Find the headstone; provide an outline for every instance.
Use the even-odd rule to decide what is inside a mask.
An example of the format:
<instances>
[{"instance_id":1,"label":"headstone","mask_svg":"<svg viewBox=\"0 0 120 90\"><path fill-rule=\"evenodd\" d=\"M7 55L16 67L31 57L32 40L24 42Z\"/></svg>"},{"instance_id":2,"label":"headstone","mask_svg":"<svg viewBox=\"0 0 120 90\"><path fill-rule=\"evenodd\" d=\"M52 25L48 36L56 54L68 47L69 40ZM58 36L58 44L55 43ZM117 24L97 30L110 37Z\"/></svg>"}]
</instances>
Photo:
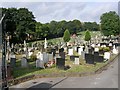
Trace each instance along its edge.
<instances>
[{"instance_id":1,"label":"headstone","mask_svg":"<svg viewBox=\"0 0 120 90\"><path fill-rule=\"evenodd\" d=\"M59 58L57 58L56 61L56 67L60 69L64 69L65 65L65 59Z\"/></svg>"},{"instance_id":2,"label":"headstone","mask_svg":"<svg viewBox=\"0 0 120 90\"><path fill-rule=\"evenodd\" d=\"M97 62L103 62L104 60L103 56L95 55L94 56L94 61Z\"/></svg>"},{"instance_id":3,"label":"headstone","mask_svg":"<svg viewBox=\"0 0 120 90\"><path fill-rule=\"evenodd\" d=\"M85 59L85 51L82 51L81 53L82 59Z\"/></svg>"},{"instance_id":4,"label":"headstone","mask_svg":"<svg viewBox=\"0 0 120 90\"><path fill-rule=\"evenodd\" d=\"M38 59L37 61L36 59L36 68L46 68L44 66L44 62L43 61Z\"/></svg>"},{"instance_id":5,"label":"headstone","mask_svg":"<svg viewBox=\"0 0 120 90\"><path fill-rule=\"evenodd\" d=\"M21 60L21 67L28 67L28 63L26 58L24 56Z\"/></svg>"},{"instance_id":6,"label":"headstone","mask_svg":"<svg viewBox=\"0 0 120 90\"><path fill-rule=\"evenodd\" d=\"M62 59L65 59L65 52L61 52L60 51L59 56L61 56Z\"/></svg>"},{"instance_id":7,"label":"headstone","mask_svg":"<svg viewBox=\"0 0 120 90\"><path fill-rule=\"evenodd\" d=\"M85 53L89 53L88 47L86 45L85 49Z\"/></svg>"},{"instance_id":8,"label":"headstone","mask_svg":"<svg viewBox=\"0 0 120 90\"><path fill-rule=\"evenodd\" d=\"M15 55L10 55L10 65L11 67L15 67L16 63L16 59Z\"/></svg>"},{"instance_id":9,"label":"headstone","mask_svg":"<svg viewBox=\"0 0 120 90\"><path fill-rule=\"evenodd\" d=\"M75 58L75 60L74 64L79 65L80 61L79 63L79 58Z\"/></svg>"},{"instance_id":10,"label":"headstone","mask_svg":"<svg viewBox=\"0 0 120 90\"><path fill-rule=\"evenodd\" d=\"M78 54L81 55L81 53L83 50L82 46L81 48L78 49Z\"/></svg>"},{"instance_id":11,"label":"headstone","mask_svg":"<svg viewBox=\"0 0 120 90\"><path fill-rule=\"evenodd\" d=\"M110 52L105 52L104 55L104 59L109 60L110 58Z\"/></svg>"},{"instance_id":12,"label":"headstone","mask_svg":"<svg viewBox=\"0 0 120 90\"><path fill-rule=\"evenodd\" d=\"M53 54L48 54L49 60L49 61L53 61Z\"/></svg>"},{"instance_id":13,"label":"headstone","mask_svg":"<svg viewBox=\"0 0 120 90\"><path fill-rule=\"evenodd\" d=\"M68 55L73 55L73 49L68 49Z\"/></svg>"},{"instance_id":14,"label":"headstone","mask_svg":"<svg viewBox=\"0 0 120 90\"><path fill-rule=\"evenodd\" d=\"M85 57L86 63L90 64L94 64L94 55L86 53L85 52Z\"/></svg>"},{"instance_id":15,"label":"headstone","mask_svg":"<svg viewBox=\"0 0 120 90\"><path fill-rule=\"evenodd\" d=\"M115 44L113 47L112 53L114 54L118 54L118 50L115 48Z\"/></svg>"},{"instance_id":16,"label":"headstone","mask_svg":"<svg viewBox=\"0 0 120 90\"><path fill-rule=\"evenodd\" d=\"M45 52L43 52L43 59L44 63L47 63L49 60L48 54Z\"/></svg>"}]
</instances>

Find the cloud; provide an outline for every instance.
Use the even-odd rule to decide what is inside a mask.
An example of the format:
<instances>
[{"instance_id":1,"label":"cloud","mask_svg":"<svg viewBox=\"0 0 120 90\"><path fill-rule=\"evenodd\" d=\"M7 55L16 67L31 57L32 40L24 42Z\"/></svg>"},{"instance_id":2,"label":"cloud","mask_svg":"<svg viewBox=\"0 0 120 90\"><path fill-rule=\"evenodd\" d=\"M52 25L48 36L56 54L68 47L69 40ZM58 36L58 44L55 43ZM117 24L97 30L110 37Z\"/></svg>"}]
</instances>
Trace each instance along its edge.
<instances>
[{"instance_id":1,"label":"cloud","mask_svg":"<svg viewBox=\"0 0 120 90\"><path fill-rule=\"evenodd\" d=\"M0 7L13 7L20 8L25 7L29 9L29 10L33 12L34 16L35 16L37 21L44 23L50 22L50 21L54 20L58 21L63 20L67 20L67 21L75 19L79 19L81 21L95 21L99 23L100 19L100 17L103 13L111 11L116 11L117 13L118 9L118 3L116 2L10 2L8 3L4 2L0 4Z\"/></svg>"}]
</instances>

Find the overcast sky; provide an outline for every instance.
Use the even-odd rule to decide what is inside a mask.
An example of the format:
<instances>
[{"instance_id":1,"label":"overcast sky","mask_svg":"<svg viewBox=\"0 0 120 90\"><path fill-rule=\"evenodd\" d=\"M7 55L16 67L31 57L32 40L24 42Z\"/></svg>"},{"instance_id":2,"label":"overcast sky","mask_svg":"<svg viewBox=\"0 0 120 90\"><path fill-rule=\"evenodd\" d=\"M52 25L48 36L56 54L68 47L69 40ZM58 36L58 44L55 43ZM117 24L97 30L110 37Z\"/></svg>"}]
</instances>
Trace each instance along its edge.
<instances>
[{"instance_id":1,"label":"overcast sky","mask_svg":"<svg viewBox=\"0 0 120 90\"><path fill-rule=\"evenodd\" d=\"M85 0L85 2L2 2L0 3L0 7L4 7L9 8L7 7L11 8L9 7L23 8L23 7L27 8L31 11L32 11L35 17L35 18L38 22L45 23L49 22L53 20L58 21L65 20L67 21L77 19L81 21L82 22L92 21L92 22L94 21L98 23L100 22L100 17L103 13L111 11L116 11L118 14L118 4L117 0L114 1L116 2L104 2L105 0L102 2L95 2L95 0L91 0L88 2ZM94 2L91 2L92 1Z\"/></svg>"}]
</instances>

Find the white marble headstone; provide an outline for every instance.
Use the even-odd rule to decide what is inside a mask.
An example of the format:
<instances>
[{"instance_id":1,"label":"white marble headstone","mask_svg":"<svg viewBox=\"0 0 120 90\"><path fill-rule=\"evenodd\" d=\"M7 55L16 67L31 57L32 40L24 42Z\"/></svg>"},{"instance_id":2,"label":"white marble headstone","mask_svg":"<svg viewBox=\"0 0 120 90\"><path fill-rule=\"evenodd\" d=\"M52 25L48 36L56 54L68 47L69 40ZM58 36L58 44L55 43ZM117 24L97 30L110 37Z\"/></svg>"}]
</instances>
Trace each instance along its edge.
<instances>
[{"instance_id":1,"label":"white marble headstone","mask_svg":"<svg viewBox=\"0 0 120 90\"><path fill-rule=\"evenodd\" d=\"M105 59L109 60L110 58L110 52L105 52L104 55L104 59Z\"/></svg>"},{"instance_id":2,"label":"white marble headstone","mask_svg":"<svg viewBox=\"0 0 120 90\"><path fill-rule=\"evenodd\" d=\"M112 46L112 43L109 43L109 46Z\"/></svg>"},{"instance_id":3,"label":"white marble headstone","mask_svg":"<svg viewBox=\"0 0 120 90\"><path fill-rule=\"evenodd\" d=\"M75 58L75 60L74 64L79 65L79 58Z\"/></svg>"},{"instance_id":4,"label":"white marble headstone","mask_svg":"<svg viewBox=\"0 0 120 90\"><path fill-rule=\"evenodd\" d=\"M68 55L73 55L73 49L68 49Z\"/></svg>"},{"instance_id":5,"label":"white marble headstone","mask_svg":"<svg viewBox=\"0 0 120 90\"><path fill-rule=\"evenodd\" d=\"M114 54L118 54L118 51L115 47L114 45L112 52Z\"/></svg>"},{"instance_id":6,"label":"white marble headstone","mask_svg":"<svg viewBox=\"0 0 120 90\"><path fill-rule=\"evenodd\" d=\"M83 48L79 48L78 50L78 54L81 55L81 53L83 50Z\"/></svg>"}]
</instances>

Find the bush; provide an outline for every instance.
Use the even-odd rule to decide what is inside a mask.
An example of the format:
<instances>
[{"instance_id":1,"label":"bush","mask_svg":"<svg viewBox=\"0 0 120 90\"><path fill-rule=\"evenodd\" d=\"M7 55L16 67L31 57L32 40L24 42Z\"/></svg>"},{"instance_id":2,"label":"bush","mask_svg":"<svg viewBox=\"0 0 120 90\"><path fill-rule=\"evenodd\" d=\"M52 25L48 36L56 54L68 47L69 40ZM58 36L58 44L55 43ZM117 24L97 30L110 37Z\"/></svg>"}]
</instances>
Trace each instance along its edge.
<instances>
[{"instance_id":1,"label":"bush","mask_svg":"<svg viewBox=\"0 0 120 90\"><path fill-rule=\"evenodd\" d=\"M91 35L88 29L85 34L85 41L87 41L91 40Z\"/></svg>"},{"instance_id":2,"label":"bush","mask_svg":"<svg viewBox=\"0 0 120 90\"><path fill-rule=\"evenodd\" d=\"M33 54L30 56L30 61L36 61L37 60L37 56Z\"/></svg>"},{"instance_id":3,"label":"bush","mask_svg":"<svg viewBox=\"0 0 120 90\"><path fill-rule=\"evenodd\" d=\"M68 29L66 29L64 33L64 34L63 38L64 42L69 42L70 40L70 33Z\"/></svg>"},{"instance_id":4,"label":"bush","mask_svg":"<svg viewBox=\"0 0 120 90\"><path fill-rule=\"evenodd\" d=\"M109 52L110 50L110 48L108 47L101 47L100 46L99 51Z\"/></svg>"}]
</instances>

